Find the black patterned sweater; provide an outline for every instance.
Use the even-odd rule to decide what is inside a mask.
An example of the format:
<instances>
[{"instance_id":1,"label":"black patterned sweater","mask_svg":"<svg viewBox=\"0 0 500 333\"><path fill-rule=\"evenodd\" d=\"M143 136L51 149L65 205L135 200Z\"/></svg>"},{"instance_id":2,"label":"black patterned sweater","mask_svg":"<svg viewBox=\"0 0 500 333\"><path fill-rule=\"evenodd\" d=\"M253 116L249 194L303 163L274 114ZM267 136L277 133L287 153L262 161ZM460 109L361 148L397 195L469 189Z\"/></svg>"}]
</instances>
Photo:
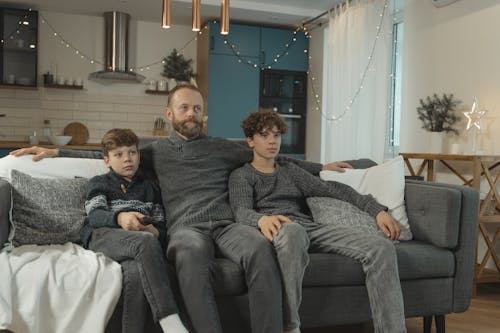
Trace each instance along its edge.
<instances>
[{"instance_id":1,"label":"black patterned sweater","mask_svg":"<svg viewBox=\"0 0 500 333\"><path fill-rule=\"evenodd\" d=\"M84 226L80 234L83 245L87 247L93 230L101 227L122 228L117 223L117 217L119 213L135 211L153 217L154 221L153 224L159 232L159 240L165 250L166 242L166 224L163 209L161 205L161 195L157 184L152 180L142 177L140 169L130 182L111 170L108 173L94 177L89 181L85 205L85 209L88 217Z\"/></svg>"}]
</instances>

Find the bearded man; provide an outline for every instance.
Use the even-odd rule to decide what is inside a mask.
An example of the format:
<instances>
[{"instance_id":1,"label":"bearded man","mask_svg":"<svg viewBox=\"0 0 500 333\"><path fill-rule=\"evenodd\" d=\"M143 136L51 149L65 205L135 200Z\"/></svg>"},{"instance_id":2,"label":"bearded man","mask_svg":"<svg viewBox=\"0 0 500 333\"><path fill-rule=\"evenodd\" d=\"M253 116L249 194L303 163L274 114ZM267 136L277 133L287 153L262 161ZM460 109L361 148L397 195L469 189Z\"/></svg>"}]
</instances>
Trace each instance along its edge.
<instances>
[{"instance_id":1,"label":"bearded man","mask_svg":"<svg viewBox=\"0 0 500 333\"><path fill-rule=\"evenodd\" d=\"M246 144L221 138L208 137L203 134L203 97L198 88L191 85L179 85L170 91L166 114L174 130L169 137L160 139L141 149L141 167L152 172L159 182L168 228L168 238L167 257L175 266L183 302L195 333L222 333L212 282L212 267L216 252L238 264L243 268L247 285L252 333L277 333L283 331L281 280L273 248L257 229L234 221L234 217L228 201L228 179L233 170L252 160L253 154ZM12 155L35 154L34 160L54 156L100 158L100 154L92 152L51 149L32 147L13 151ZM316 175L321 169L342 171L348 164L336 162L322 166L321 164L294 160L300 167Z\"/></svg>"}]
</instances>

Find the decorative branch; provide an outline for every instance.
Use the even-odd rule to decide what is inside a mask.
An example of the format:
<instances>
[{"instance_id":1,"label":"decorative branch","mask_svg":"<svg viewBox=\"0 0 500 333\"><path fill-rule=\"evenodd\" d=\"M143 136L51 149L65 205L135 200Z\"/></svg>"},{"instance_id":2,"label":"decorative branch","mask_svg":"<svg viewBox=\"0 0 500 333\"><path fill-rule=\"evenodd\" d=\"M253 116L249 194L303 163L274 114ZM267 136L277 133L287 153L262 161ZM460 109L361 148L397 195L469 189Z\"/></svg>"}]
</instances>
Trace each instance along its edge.
<instances>
[{"instance_id":1,"label":"decorative branch","mask_svg":"<svg viewBox=\"0 0 500 333\"><path fill-rule=\"evenodd\" d=\"M441 99L436 93L431 97L427 95L426 100L420 99L420 105L417 109L418 117L423 123L422 128L432 132L452 132L458 135L458 130L452 127L460 120L460 117L455 114L456 107L462 102L455 99L453 94L445 95L444 93Z\"/></svg>"}]
</instances>

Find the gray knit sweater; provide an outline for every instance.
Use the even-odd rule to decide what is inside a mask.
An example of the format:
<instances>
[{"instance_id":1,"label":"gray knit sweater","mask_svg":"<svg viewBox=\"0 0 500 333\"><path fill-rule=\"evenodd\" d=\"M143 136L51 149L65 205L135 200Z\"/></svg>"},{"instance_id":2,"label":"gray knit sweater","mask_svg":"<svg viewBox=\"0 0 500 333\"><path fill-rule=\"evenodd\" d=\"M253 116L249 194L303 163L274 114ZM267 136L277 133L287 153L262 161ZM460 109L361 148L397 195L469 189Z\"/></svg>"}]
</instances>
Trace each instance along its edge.
<instances>
[{"instance_id":1,"label":"gray knit sweater","mask_svg":"<svg viewBox=\"0 0 500 333\"><path fill-rule=\"evenodd\" d=\"M141 149L141 167L143 171L151 170L159 181L166 218L170 233L180 227L196 225L211 229L235 221L228 199L228 181L230 173L235 169L252 160L253 154L245 142L238 142L220 138L204 136L191 140L186 140L174 132L169 137L163 138ZM323 165L316 163L293 160L283 157L279 159L292 161L312 174L318 174ZM79 151L60 150L59 156L97 158L98 154Z\"/></svg>"},{"instance_id":2,"label":"gray knit sweater","mask_svg":"<svg viewBox=\"0 0 500 333\"><path fill-rule=\"evenodd\" d=\"M330 197L349 202L374 217L382 210L387 210L387 207L381 205L370 195L362 195L347 185L336 182L326 182L314 176L293 164L286 161L277 161L275 171L271 173L263 173L257 170L248 163L232 172L229 181L229 193L231 206L235 214L235 220L258 228L258 221L262 216L271 215L283 215L299 223L311 223L312 219L305 198L315 196Z\"/></svg>"}]
</instances>

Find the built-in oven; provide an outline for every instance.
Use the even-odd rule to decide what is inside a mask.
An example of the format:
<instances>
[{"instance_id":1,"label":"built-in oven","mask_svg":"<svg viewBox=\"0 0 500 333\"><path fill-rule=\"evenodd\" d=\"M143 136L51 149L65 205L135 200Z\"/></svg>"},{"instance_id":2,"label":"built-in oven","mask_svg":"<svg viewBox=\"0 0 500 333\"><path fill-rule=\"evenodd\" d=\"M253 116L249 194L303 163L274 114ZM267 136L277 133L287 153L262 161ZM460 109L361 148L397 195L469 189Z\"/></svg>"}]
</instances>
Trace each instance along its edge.
<instances>
[{"instance_id":1,"label":"built-in oven","mask_svg":"<svg viewBox=\"0 0 500 333\"><path fill-rule=\"evenodd\" d=\"M304 72L277 70L268 69L261 71L260 99L259 104L261 109L270 109L280 114L287 124L288 130L287 134L283 135L280 152L284 154L303 155L305 152L305 139L307 95L307 74Z\"/></svg>"}]
</instances>

